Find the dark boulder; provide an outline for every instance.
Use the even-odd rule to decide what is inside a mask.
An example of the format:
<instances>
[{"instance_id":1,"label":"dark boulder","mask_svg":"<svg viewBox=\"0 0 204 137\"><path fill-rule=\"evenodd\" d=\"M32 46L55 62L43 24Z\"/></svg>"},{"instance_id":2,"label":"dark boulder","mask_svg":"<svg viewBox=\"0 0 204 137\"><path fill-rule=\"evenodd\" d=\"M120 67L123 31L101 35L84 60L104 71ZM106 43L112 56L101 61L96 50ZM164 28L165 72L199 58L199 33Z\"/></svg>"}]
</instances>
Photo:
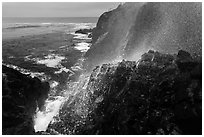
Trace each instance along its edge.
<instances>
[{"instance_id":1,"label":"dark boulder","mask_svg":"<svg viewBox=\"0 0 204 137\"><path fill-rule=\"evenodd\" d=\"M89 33L88 38L92 38L92 34L90 34Z\"/></svg>"},{"instance_id":2,"label":"dark boulder","mask_svg":"<svg viewBox=\"0 0 204 137\"><path fill-rule=\"evenodd\" d=\"M192 57L191 57L190 53L187 52L182 50L179 50L177 57L179 60L184 61L192 61Z\"/></svg>"},{"instance_id":3,"label":"dark boulder","mask_svg":"<svg viewBox=\"0 0 204 137\"><path fill-rule=\"evenodd\" d=\"M92 30L94 29L80 29L74 32L76 33L87 34L92 33Z\"/></svg>"},{"instance_id":4,"label":"dark boulder","mask_svg":"<svg viewBox=\"0 0 204 137\"><path fill-rule=\"evenodd\" d=\"M180 50L178 53L177 57L176 62L178 66L181 71L191 71L194 67L198 65L198 62L193 60L190 54L191 53L185 52L187 51Z\"/></svg>"}]
</instances>

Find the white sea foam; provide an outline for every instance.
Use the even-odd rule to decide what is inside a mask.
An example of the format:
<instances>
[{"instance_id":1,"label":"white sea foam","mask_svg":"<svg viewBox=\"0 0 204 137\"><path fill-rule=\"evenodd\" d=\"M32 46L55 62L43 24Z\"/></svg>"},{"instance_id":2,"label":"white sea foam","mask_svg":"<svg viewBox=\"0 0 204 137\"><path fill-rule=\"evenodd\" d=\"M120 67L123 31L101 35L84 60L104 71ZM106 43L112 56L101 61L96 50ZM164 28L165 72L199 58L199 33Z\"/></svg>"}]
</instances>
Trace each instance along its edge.
<instances>
[{"instance_id":1,"label":"white sea foam","mask_svg":"<svg viewBox=\"0 0 204 137\"><path fill-rule=\"evenodd\" d=\"M73 74L75 73L69 69L68 69L65 67L61 67L59 70L54 72L56 74L62 73L63 71L67 73L67 72L71 72Z\"/></svg>"},{"instance_id":2,"label":"white sea foam","mask_svg":"<svg viewBox=\"0 0 204 137\"><path fill-rule=\"evenodd\" d=\"M49 50L49 52L54 52L56 50Z\"/></svg>"},{"instance_id":3,"label":"white sea foam","mask_svg":"<svg viewBox=\"0 0 204 137\"><path fill-rule=\"evenodd\" d=\"M82 43L77 43L75 47L74 48L81 51L82 52L87 52L89 50L90 46L90 44L85 42L80 42Z\"/></svg>"},{"instance_id":4,"label":"white sea foam","mask_svg":"<svg viewBox=\"0 0 204 137\"><path fill-rule=\"evenodd\" d=\"M29 56L25 56L24 59L26 61L32 60L29 58L33 55L27 55Z\"/></svg>"},{"instance_id":5,"label":"white sea foam","mask_svg":"<svg viewBox=\"0 0 204 137\"><path fill-rule=\"evenodd\" d=\"M93 38L88 38L88 35L87 34L73 33L69 33L75 36L72 38L76 39L87 40L89 40Z\"/></svg>"},{"instance_id":6,"label":"white sea foam","mask_svg":"<svg viewBox=\"0 0 204 137\"><path fill-rule=\"evenodd\" d=\"M36 115L34 119L35 124L34 127L35 131L46 131L47 127L48 127L49 123L53 121L53 117L57 115L58 115L60 108L61 107L63 103L70 94L74 95L73 96L82 89L83 90L85 90L87 86L88 82L88 78L85 78L87 77L81 75L78 82L74 83L74 82L68 87L70 88L69 92L63 92L64 95L56 98L54 101L52 100L47 99L45 106L46 110L42 111L40 111L38 110ZM49 55L43 60L37 60L38 63L41 63L47 65L48 67L52 67L59 68L59 70L54 72L56 73L54 74L61 73L64 71L67 72L71 72L70 76L71 75L75 73L72 71L77 71L82 70L82 64L84 60L83 58L78 60L78 61L72 68L71 66L71 70L61 65L60 62L64 59L66 59L62 56L56 55L51 54L53 55ZM82 52L87 52L90 47L91 44L84 42L80 42L79 44L78 42L74 48L81 51ZM73 34L75 39L85 40L89 40L88 35L84 34L79 34L71 33ZM89 27L88 27L83 23L75 27L75 29L76 29L91 28ZM55 87L59 84L57 82L53 82L51 85L51 87ZM63 48L67 47L65 46L61 46L60 49ZM85 25L84 27L80 26L81 25ZM71 87L73 86L73 90L70 89L72 89ZM78 112L79 114L78 110L76 113Z\"/></svg>"},{"instance_id":7,"label":"white sea foam","mask_svg":"<svg viewBox=\"0 0 204 137\"><path fill-rule=\"evenodd\" d=\"M45 55L45 59L37 59L36 63L37 62L39 64L44 64L48 67L50 67L57 68L61 61L65 59L65 57L64 56L60 56L55 54L50 54L46 56Z\"/></svg>"},{"instance_id":8,"label":"white sea foam","mask_svg":"<svg viewBox=\"0 0 204 137\"><path fill-rule=\"evenodd\" d=\"M34 124L35 122L34 128L36 132L39 131L46 131L47 128L50 122L53 118L53 117L57 115L61 106L64 101L64 97L59 96L58 95L54 101L52 100L47 100L45 106L46 110L44 111L40 111L38 110L36 114L34 120Z\"/></svg>"},{"instance_id":9,"label":"white sea foam","mask_svg":"<svg viewBox=\"0 0 204 137\"><path fill-rule=\"evenodd\" d=\"M83 70L83 62L86 60L84 58L80 58L80 60L79 58L76 64L75 62L75 65L70 68L74 71L79 71Z\"/></svg>"},{"instance_id":10,"label":"white sea foam","mask_svg":"<svg viewBox=\"0 0 204 137\"><path fill-rule=\"evenodd\" d=\"M71 68L73 71L77 71L82 70L81 66L75 65L76 66L72 66Z\"/></svg>"},{"instance_id":11,"label":"white sea foam","mask_svg":"<svg viewBox=\"0 0 204 137\"><path fill-rule=\"evenodd\" d=\"M36 62L39 64L44 64L48 67L58 68L60 70L53 72L56 74L62 73L63 71L67 73L70 72L73 74L75 73L69 69L68 69L65 67L61 65L61 61L65 59L65 57L63 56L61 56L53 54L49 54L49 55L44 58L46 59L40 60L38 59Z\"/></svg>"},{"instance_id":12,"label":"white sea foam","mask_svg":"<svg viewBox=\"0 0 204 137\"><path fill-rule=\"evenodd\" d=\"M44 64L48 67L57 68L60 70L53 72L56 74L62 73L63 71L67 73L68 72L70 72L74 74L74 72L69 69L68 69L65 67L61 65L61 61L65 59L65 58L66 57L55 54L49 54L43 58L45 58L46 59L34 58L31 59L31 57L30 59L31 55L27 56L24 57L24 60L27 61L31 60L34 61L38 64Z\"/></svg>"},{"instance_id":13,"label":"white sea foam","mask_svg":"<svg viewBox=\"0 0 204 137\"><path fill-rule=\"evenodd\" d=\"M10 56L7 58L16 58L14 56Z\"/></svg>"},{"instance_id":14,"label":"white sea foam","mask_svg":"<svg viewBox=\"0 0 204 137\"><path fill-rule=\"evenodd\" d=\"M54 88L59 85L59 82L55 81L52 81L50 84L50 88Z\"/></svg>"},{"instance_id":15,"label":"white sea foam","mask_svg":"<svg viewBox=\"0 0 204 137\"><path fill-rule=\"evenodd\" d=\"M68 45L64 45L66 46L61 46L59 47L60 49L68 47Z\"/></svg>"},{"instance_id":16,"label":"white sea foam","mask_svg":"<svg viewBox=\"0 0 204 137\"><path fill-rule=\"evenodd\" d=\"M26 69L24 69L20 67L14 65L8 64L4 64L3 62L3 65L8 66L6 67L12 68L19 71L20 72L27 75L30 75L32 78L37 77L44 81L50 78L44 74L46 73L40 72L32 72Z\"/></svg>"},{"instance_id":17,"label":"white sea foam","mask_svg":"<svg viewBox=\"0 0 204 137\"><path fill-rule=\"evenodd\" d=\"M75 23L74 26L75 24L75 28L73 28L77 30L80 29L87 29L91 28L95 26L95 23Z\"/></svg>"},{"instance_id":18,"label":"white sea foam","mask_svg":"<svg viewBox=\"0 0 204 137\"><path fill-rule=\"evenodd\" d=\"M46 22L44 23L40 23L43 25L51 25L53 23Z\"/></svg>"}]
</instances>

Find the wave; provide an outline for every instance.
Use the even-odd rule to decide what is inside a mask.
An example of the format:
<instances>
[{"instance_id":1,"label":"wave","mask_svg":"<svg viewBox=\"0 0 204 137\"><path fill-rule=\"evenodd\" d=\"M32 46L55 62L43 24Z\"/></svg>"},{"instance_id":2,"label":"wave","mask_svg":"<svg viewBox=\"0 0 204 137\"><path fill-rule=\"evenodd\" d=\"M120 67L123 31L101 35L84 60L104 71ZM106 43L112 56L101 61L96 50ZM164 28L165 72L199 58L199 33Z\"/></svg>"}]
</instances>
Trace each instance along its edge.
<instances>
[{"instance_id":1,"label":"wave","mask_svg":"<svg viewBox=\"0 0 204 137\"><path fill-rule=\"evenodd\" d=\"M22 26L10 27L6 28L9 29L14 29L25 28L29 28L40 27L42 26L36 25L27 25L26 26Z\"/></svg>"},{"instance_id":2,"label":"wave","mask_svg":"<svg viewBox=\"0 0 204 137\"><path fill-rule=\"evenodd\" d=\"M80 27L80 29L83 28L81 29L87 28L91 28L96 26L96 23L61 23L63 22L59 23L55 23L45 22L43 23L4 23L3 25L3 29L22 29L29 28L44 27L49 27L53 26L56 27L60 27L67 26L74 29L75 30L79 29Z\"/></svg>"},{"instance_id":3,"label":"wave","mask_svg":"<svg viewBox=\"0 0 204 137\"><path fill-rule=\"evenodd\" d=\"M31 72L31 71L17 66L10 64L2 63L2 65L4 65L9 68L11 68L20 72L23 74L28 75L33 78L36 77L37 77L41 80L44 81L48 81L46 80L50 79L50 77L45 75L45 73L41 72Z\"/></svg>"}]
</instances>

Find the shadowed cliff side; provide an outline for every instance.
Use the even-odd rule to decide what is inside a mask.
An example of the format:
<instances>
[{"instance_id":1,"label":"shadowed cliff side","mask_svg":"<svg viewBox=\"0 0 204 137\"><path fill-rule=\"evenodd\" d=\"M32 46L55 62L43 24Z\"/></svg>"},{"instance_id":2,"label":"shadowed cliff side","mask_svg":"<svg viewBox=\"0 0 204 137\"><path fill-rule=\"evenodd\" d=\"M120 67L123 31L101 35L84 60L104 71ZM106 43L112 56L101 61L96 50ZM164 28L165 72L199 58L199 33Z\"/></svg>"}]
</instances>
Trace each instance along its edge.
<instances>
[{"instance_id":1,"label":"shadowed cliff side","mask_svg":"<svg viewBox=\"0 0 204 137\"><path fill-rule=\"evenodd\" d=\"M37 108L42 109L45 100L48 96L49 88L49 83L45 82L41 82L38 78L32 78L27 75L25 75L13 69L7 67L3 65L2 68L2 132L3 134L12 135L10 134L19 135L23 135L34 134L33 119L33 115L34 115Z\"/></svg>"},{"instance_id":2,"label":"shadowed cliff side","mask_svg":"<svg viewBox=\"0 0 204 137\"><path fill-rule=\"evenodd\" d=\"M189 53L181 50L178 55L162 54L158 52L150 51L142 55L141 59L137 62L133 61L122 61L115 66L111 64L105 64L95 69L94 70L89 80L88 89L92 89L93 94L91 98L93 103L91 103L97 107L88 115L89 118L84 130L83 130L82 134L126 134L202 134L202 64L191 57Z\"/></svg>"},{"instance_id":3,"label":"shadowed cliff side","mask_svg":"<svg viewBox=\"0 0 204 137\"><path fill-rule=\"evenodd\" d=\"M54 122L50 123L49 127L46 132L40 132L37 134L101 134L108 135L112 134L119 135L154 134L202 134L202 62L198 59L192 58L189 53L181 50L176 55L164 54L150 50L150 51L142 55L139 61L124 61L113 64L105 64L96 67L90 75L80 78L73 90L69 90L75 93L69 95Z\"/></svg>"},{"instance_id":4,"label":"shadowed cliff side","mask_svg":"<svg viewBox=\"0 0 204 137\"><path fill-rule=\"evenodd\" d=\"M93 32L93 44L89 51L86 54L87 60L85 64L87 70L89 71L94 68L94 66L114 61L121 61L122 59L133 60L137 60L142 54L146 52L150 49L153 49L165 53L177 53L181 49L188 51L192 55L195 53L200 56L201 54L202 42L202 4L200 3L127 3L118 6L116 9L102 14L98 21L97 25Z\"/></svg>"},{"instance_id":5,"label":"shadowed cliff side","mask_svg":"<svg viewBox=\"0 0 204 137\"><path fill-rule=\"evenodd\" d=\"M93 44L85 56L88 60L85 64L86 69L90 70L97 65L104 63L108 61L112 61L116 59L116 58L120 58L122 54L121 53L122 48L124 48L124 42L126 42L127 38L126 38L129 32L130 27L133 25L135 18L139 9L143 4L144 3L136 3L138 4L132 3L127 3L123 5L120 5L115 9L111 11L106 12L101 15L97 23L96 27L93 31L92 37L93 41L92 44Z\"/></svg>"}]
</instances>

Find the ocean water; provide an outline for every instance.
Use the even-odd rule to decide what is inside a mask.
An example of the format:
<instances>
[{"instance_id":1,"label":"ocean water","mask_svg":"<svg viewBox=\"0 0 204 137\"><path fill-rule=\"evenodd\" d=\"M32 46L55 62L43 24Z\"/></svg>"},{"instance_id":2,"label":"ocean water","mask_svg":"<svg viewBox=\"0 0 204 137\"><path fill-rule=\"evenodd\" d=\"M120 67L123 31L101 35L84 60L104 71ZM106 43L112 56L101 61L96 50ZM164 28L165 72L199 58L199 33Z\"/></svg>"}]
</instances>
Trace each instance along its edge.
<instances>
[{"instance_id":1,"label":"ocean water","mask_svg":"<svg viewBox=\"0 0 204 137\"><path fill-rule=\"evenodd\" d=\"M78 29L88 28L92 28L95 26L98 19L97 17L69 17L65 18L59 17L9 17L5 17L3 18L2 19L2 38L5 39L16 38L29 35L35 35L49 33L57 32L61 32L72 33Z\"/></svg>"},{"instance_id":2,"label":"ocean water","mask_svg":"<svg viewBox=\"0 0 204 137\"><path fill-rule=\"evenodd\" d=\"M2 22L5 23L61 23L59 22L64 23L96 23L98 19L98 17L3 17Z\"/></svg>"},{"instance_id":3,"label":"ocean water","mask_svg":"<svg viewBox=\"0 0 204 137\"><path fill-rule=\"evenodd\" d=\"M88 17L79 18L75 18L3 18L2 32L2 36L3 40L6 39L10 39L22 37L32 35L44 34L56 32L71 34L73 35L73 39L77 41L75 45L74 49L80 51L82 55L88 51L92 43L86 42L92 40L85 34L75 34L75 30L82 29L87 28L87 29L95 27L97 22L98 18ZM35 76L39 78L44 81L48 81L50 84L50 92L49 97L45 100L44 109L42 110L36 109L36 113L33 117L35 131L46 131L47 128L50 122L54 121L54 117L58 115L60 109L65 101L69 96L64 94L66 93L70 94L71 90L65 89L59 91L56 91L58 86L60 86L60 80L58 81L53 80L51 76L46 75L45 73L33 72L31 70L27 70L19 67L12 64L3 64L9 67L13 68L25 74L30 74L31 76ZM73 66L69 68L63 66L63 62L70 60L61 53L54 53L50 52L49 54L45 54L43 58L41 57L34 57L31 55L25 56L24 59L25 62L30 61L37 65L40 64L40 65L44 64L48 68L54 68L58 71L53 71L53 75L61 75L61 73L66 73L70 76L74 75L82 70L82 65L84 60L83 56L79 58ZM67 45L58 46L60 50L64 49L64 50L70 47ZM15 58L13 54L10 59ZM54 93L59 92L60 95ZM78 93L81 90L77 90ZM75 92L72 93L75 95Z\"/></svg>"}]
</instances>

